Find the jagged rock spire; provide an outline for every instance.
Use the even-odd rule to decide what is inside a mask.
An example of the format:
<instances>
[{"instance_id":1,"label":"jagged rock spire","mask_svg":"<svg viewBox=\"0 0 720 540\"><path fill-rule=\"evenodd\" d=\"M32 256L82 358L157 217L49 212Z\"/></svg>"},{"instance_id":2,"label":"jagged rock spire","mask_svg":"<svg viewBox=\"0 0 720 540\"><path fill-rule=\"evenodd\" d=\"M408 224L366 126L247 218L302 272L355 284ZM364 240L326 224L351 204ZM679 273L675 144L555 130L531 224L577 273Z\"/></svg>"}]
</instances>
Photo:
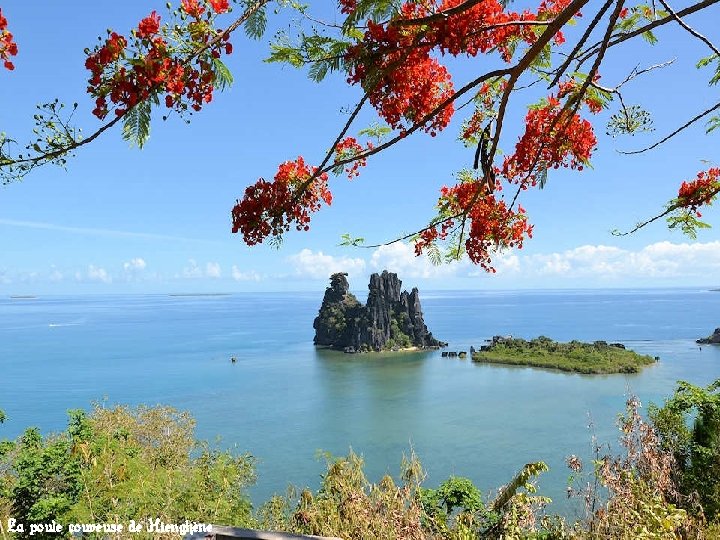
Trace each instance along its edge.
<instances>
[{"instance_id":1,"label":"jagged rock spire","mask_svg":"<svg viewBox=\"0 0 720 540\"><path fill-rule=\"evenodd\" d=\"M422 348L445 346L445 344L435 339L425 325L417 288L413 289L410 293L401 289L402 283L395 273L384 271L380 274L374 273L370 278L368 299L366 305L362 306L350 291L346 273L334 273L330 279L331 285L326 290L318 316L313 325L316 331L314 344L343 350L362 351L377 351L399 348L417 347Z\"/></svg>"}]
</instances>

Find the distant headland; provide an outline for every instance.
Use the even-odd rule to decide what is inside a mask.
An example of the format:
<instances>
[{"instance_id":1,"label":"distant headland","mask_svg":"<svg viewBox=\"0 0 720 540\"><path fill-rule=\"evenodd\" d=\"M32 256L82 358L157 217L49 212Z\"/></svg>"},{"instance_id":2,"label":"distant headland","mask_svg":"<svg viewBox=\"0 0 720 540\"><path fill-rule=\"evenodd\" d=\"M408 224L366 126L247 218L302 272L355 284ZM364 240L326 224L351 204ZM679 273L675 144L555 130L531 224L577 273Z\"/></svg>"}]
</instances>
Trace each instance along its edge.
<instances>
[{"instance_id":1,"label":"distant headland","mask_svg":"<svg viewBox=\"0 0 720 540\"><path fill-rule=\"evenodd\" d=\"M346 273L335 273L330 276L330 286L326 289L320 310L312 325L316 331L313 344L351 353L437 348L448 345L434 338L424 321L417 287L410 292L401 291L402 282L395 273L384 271L380 274L375 273L370 276L368 301L364 307L350 291Z\"/></svg>"},{"instance_id":2,"label":"distant headland","mask_svg":"<svg viewBox=\"0 0 720 540\"><path fill-rule=\"evenodd\" d=\"M720 328L716 328L712 334L706 338L697 339L696 342L699 344L720 344Z\"/></svg>"}]
</instances>

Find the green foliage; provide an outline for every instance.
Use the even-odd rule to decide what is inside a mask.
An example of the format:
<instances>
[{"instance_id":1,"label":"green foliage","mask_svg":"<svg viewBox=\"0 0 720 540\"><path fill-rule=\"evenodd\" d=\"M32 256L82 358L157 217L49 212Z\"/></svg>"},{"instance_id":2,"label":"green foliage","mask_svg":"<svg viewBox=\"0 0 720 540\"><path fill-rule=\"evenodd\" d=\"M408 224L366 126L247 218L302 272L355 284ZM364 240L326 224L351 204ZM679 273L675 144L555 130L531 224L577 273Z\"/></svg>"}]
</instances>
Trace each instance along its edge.
<instances>
[{"instance_id":1,"label":"green foliage","mask_svg":"<svg viewBox=\"0 0 720 540\"><path fill-rule=\"evenodd\" d=\"M244 24L244 29L247 36L253 39L259 39L264 35L267 24L267 14L265 5L264 5L252 13L247 19ZM246 10L251 9L257 2L257 0L253 1L244 6Z\"/></svg>"},{"instance_id":2,"label":"green foliage","mask_svg":"<svg viewBox=\"0 0 720 540\"><path fill-rule=\"evenodd\" d=\"M123 119L123 139L129 142L131 146L135 145L139 148L143 147L149 138L150 134L150 127L152 104L150 100L145 100L140 102L129 110Z\"/></svg>"},{"instance_id":3,"label":"green foliage","mask_svg":"<svg viewBox=\"0 0 720 540\"><path fill-rule=\"evenodd\" d=\"M674 455L680 470L680 491L688 497L696 493L704 510L705 515L710 521L720 518L720 455L720 378L706 388L699 387L683 381L679 382L675 394L667 400L662 408L651 407L650 414L654 424L658 430L664 447Z\"/></svg>"},{"instance_id":4,"label":"green foliage","mask_svg":"<svg viewBox=\"0 0 720 540\"><path fill-rule=\"evenodd\" d=\"M10 516L25 524L26 531L17 538L29 537L31 523L125 523L159 518L166 523L181 523L185 520L200 522L247 526L252 524L251 505L244 489L254 481L254 460L249 456L216 450L193 438L194 422L187 413L180 413L168 407L141 408L120 407L106 409L97 407L88 415L80 411L70 411L67 431L44 439L35 428L28 429L17 441L0 443L0 520ZM156 534L134 534L133 538L156 538ZM32 539L45 539L43 535L33 534Z\"/></svg>"},{"instance_id":5,"label":"green foliage","mask_svg":"<svg viewBox=\"0 0 720 540\"><path fill-rule=\"evenodd\" d=\"M13 470L16 474L6 473L3 478L3 492L9 496L12 516L24 523L48 523L54 520L60 521L77 499L81 489L78 459L71 454L71 439L66 436L51 437L45 440L36 428L28 428L12 449L3 456L3 461L11 459L13 463L11 467L5 464L0 468L7 470ZM34 538L50 538L55 535L35 534ZM29 529L18 538L29 538Z\"/></svg>"},{"instance_id":6,"label":"green foliage","mask_svg":"<svg viewBox=\"0 0 720 540\"><path fill-rule=\"evenodd\" d=\"M1 408L0 411L0 424L4 423L7 419L7 417L5 413Z\"/></svg>"},{"instance_id":7,"label":"green foliage","mask_svg":"<svg viewBox=\"0 0 720 540\"><path fill-rule=\"evenodd\" d=\"M710 228L711 225L700 220L695 212L683 207L674 210L666 219L669 229L680 229L683 234L694 240L697 238L697 230ZM673 205L680 203L677 199L670 204Z\"/></svg>"},{"instance_id":8,"label":"green foliage","mask_svg":"<svg viewBox=\"0 0 720 540\"><path fill-rule=\"evenodd\" d=\"M328 73L341 69L344 65L344 54L351 42L343 39L338 39L316 33L308 34L301 32L296 40L292 40L285 32L279 32L276 36L274 41L270 45L271 53L265 62L276 63L285 63L297 68L310 64L308 76L316 82L322 81Z\"/></svg>"},{"instance_id":9,"label":"green foliage","mask_svg":"<svg viewBox=\"0 0 720 540\"><path fill-rule=\"evenodd\" d=\"M382 124L376 123L368 127L360 130L358 133L361 136L365 136L369 138L375 138L379 143L388 135L393 131L389 126Z\"/></svg>"},{"instance_id":10,"label":"green foliage","mask_svg":"<svg viewBox=\"0 0 720 540\"><path fill-rule=\"evenodd\" d=\"M223 90L228 87L231 86L234 81L232 74L225 64L218 58L213 58L215 82L216 86L220 89Z\"/></svg>"},{"instance_id":11,"label":"green foliage","mask_svg":"<svg viewBox=\"0 0 720 540\"><path fill-rule=\"evenodd\" d=\"M599 340L591 344L575 341L564 343L556 342L544 336L529 341L519 338L502 338L494 339L492 344L484 347L473 355L473 361L480 362L530 366L589 374L612 373L636 373L644 366L652 364L656 361L650 356L640 355L632 351L616 346L611 346Z\"/></svg>"},{"instance_id":12,"label":"green foliage","mask_svg":"<svg viewBox=\"0 0 720 540\"><path fill-rule=\"evenodd\" d=\"M415 457L404 463L402 474L403 482L398 486L390 476L384 476L378 484L371 484L364 475L362 458L352 452L346 457L335 459L328 457L327 471L323 476L321 487L316 494L306 489L300 495L291 519L291 530L298 533L340 537L347 539L369 539L386 540L397 539L420 540L426 538L421 523L422 510L416 495L418 488L417 470L419 466Z\"/></svg>"},{"instance_id":13,"label":"green foliage","mask_svg":"<svg viewBox=\"0 0 720 540\"><path fill-rule=\"evenodd\" d=\"M451 476L436 489L420 488L419 497L423 510L427 516L437 523L446 526L450 518L457 509L461 513L473 514L484 509L481 492L468 478Z\"/></svg>"},{"instance_id":14,"label":"green foliage","mask_svg":"<svg viewBox=\"0 0 720 540\"><path fill-rule=\"evenodd\" d=\"M412 338L401 329L406 327L409 322L406 313L401 314L400 318L397 313L393 312L390 327L390 339L385 343L385 348L389 349L398 348L408 348L413 346Z\"/></svg>"},{"instance_id":15,"label":"green foliage","mask_svg":"<svg viewBox=\"0 0 720 540\"><path fill-rule=\"evenodd\" d=\"M720 128L720 116L714 116L710 118L706 124L706 134L708 134L714 131L719 128Z\"/></svg>"},{"instance_id":16,"label":"green foliage","mask_svg":"<svg viewBox=\"0 0 720 540\"><path fill-rule=\"evenodd\" d=\"M650 113L638 105L623 106L620 111L612 115L607 124L607 134L613 137L621 135L634 135L637 133L654 131L653 122Z\"/></svg>"},{"instance_id":17,"label":"green foliage","mask_svg":"<svg viewBox=\"0 0 720 540\"><path fill-rule=\"evenodd\" d=\"M698 69L709 66L715 64L714 72L709 82L710 85L716 85L720 80L720 58L717 54L713 54L700 60L697 64Z\"/></svg>"},{"instance_id":18,"label":"green foliage","mask_svg":"<svg viewBox=\"0 0 720 540\"><path fill-rule=\"evenodd\" d=\"M0 184L4 185L22 178L41 165L50 164L65 168L68 157L71 157L70 150L83 140L82 130L73 125L73 116L78 107L76 102L70 108L57 99L36 106L37 111L33 117L34 123L33 134L35 138L24 147L25 152L13 156L13 149L18 146L17 141L7 136L4 132L0 132Z\"/></svg>"}]
</instances>

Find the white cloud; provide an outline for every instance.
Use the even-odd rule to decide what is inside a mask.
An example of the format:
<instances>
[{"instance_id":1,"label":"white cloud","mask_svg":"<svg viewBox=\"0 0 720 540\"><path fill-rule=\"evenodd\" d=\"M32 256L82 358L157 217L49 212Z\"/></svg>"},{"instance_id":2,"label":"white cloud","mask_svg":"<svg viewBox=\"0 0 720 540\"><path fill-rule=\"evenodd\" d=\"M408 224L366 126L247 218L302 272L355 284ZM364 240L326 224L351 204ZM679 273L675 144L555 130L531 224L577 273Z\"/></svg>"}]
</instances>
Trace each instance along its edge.
<instances>
[{"instance_id":1,"label":"white cloud","mask_svg":"<svg viewBox=\"0 0 720 540\"><path fill-rule=\"evenodd\" d=\"M520 257L520 273L528 275L540 275L560 277L592 277L616 280L631 278L677 278L708 277L720 274L720 241L704 243L674 243L664 241L649 245L637 251L631 251L612 246L600 245L585 245L566 251L547 254L537 254Z\"/></svg>"},{"instance_id":2,"label":"white cloud","mask_svg":"<svg viewBox=\"0 0 720 540\"><path fill-rule=\"evenodd\" d=\"M63 281L64 277L63 273L53 266L50 271L49 275L48 276L49 281L53 283L57 283Z\"/></svg>"},{"instance_id":3,"label":"white cloud","mask_svg":"<svg viewBox=\"0 0 720 540\"><path fill-rule=\"evenodd\" d=\"M466 275L474 269L471 263L466 259L446 264L434 265L426 255L416 256L412 245L401 241L393 244L382 246L373 251L370 261L370 266L376 271L386 270L397 273L400 277L417 278L445 278L453 276Z\"/></svg>"},{"instance_id":4,"label":"white cloud","mask_svg":"<svg viewBox=\"0 0 720 540\"><path fill-rule=\"evenodd\" d=\"M200 266L195 259L188 259L188 266L184 268L181 276L180 277L193 279L202 278L209 278L216 279L222 277L222 270L220 264L216 262L207 262L204 266Z\"/></svg>"},{"instance_id":5,"label":"white cloud","mask_svg":"<svg viewBox=\"0 0 720 540\"><path fill-rule=\"evenodd\" d=\"M189 278L201 278L203 275L202 269L198 266L197 262L193 259L188 259L188 266L183 269L182 277Z\"/></svg>"},{"instance_id":6,"label":"white cloud","mask_svg":"<svg viewBox=\"0 0 720 540\"><path fill-rule=\"evenodd\" d=\"M80 282L90 282L103 283L107 284L112 283L112 278L105 269L91 264L88 268L86 272L76 272L75 275L76 280Z\"/></svg>"},{"instance_id":7,"label":"white cloud","mask_svg":"<svg viewBox=\"0 0 720 540\"><path fill-rule=\"evenodd\" d=\"M215 262L209 262L206 264L205 273L206 277L216 279L221 277L222 273L221 267L220 267L219 263Z\"/></svg>"},{"instance_id":8,"label":"white cloud","mask_svg":"<svg viewBox=\"0 0 720 540\"><path fill-rule=\"evenodd\" d=\"M322 250L316 253L307 248L287 258L295 270L296 275L304 278L317 279L326 279L332 274L338 272L346 272L351 276L357 276L362 274L366 266L366 262L363 258L337 257L323 254Z\"/></svg>"},{"instance_id":9,"label":"white cloud","mask_svg":"<svg viewBox=\"0 0 720 540\"><path fill-rule=\"evenodd\" d=\"M145 269L147 265L143 259L138 257L139 258L134 258L127 262L123 263L123 267L126 272L137 271L141 271Z\"/></svg>"},{"instance_id":10,"label":"white cloud","mask_svg":"<svg viewBox=\"0 0 720 540\"><path fill-rule=\"evenodd\" d=\"M261 281L261 276L256 271L252 270L245 272L241 271L239 267L233 264L232 269L232 278L237 281Z\"/></svg>"}]
</instances>

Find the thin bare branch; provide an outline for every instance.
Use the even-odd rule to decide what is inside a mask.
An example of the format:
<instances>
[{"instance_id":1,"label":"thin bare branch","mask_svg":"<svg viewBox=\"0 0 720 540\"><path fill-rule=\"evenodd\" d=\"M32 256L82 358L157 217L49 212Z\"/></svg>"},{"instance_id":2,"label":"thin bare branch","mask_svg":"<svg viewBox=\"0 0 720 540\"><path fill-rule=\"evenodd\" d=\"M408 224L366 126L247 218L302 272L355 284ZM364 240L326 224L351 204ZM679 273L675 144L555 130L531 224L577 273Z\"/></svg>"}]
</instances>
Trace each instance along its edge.
<instances>
[{"instance_id":1,"label":"thin bare branch","mask_svg":"<svg viewBox=\"0 0 720 540\"><path fill-rule=\"evenodd\" d=\"M716 110L720 109L720 101L712 107L702 112L694 117L665 137L652 145L639 150L631 151L618 151L619 153L627 155L640 154L655 148L667 141L692 125L699 120Z\"/></svg>"},{"instance_id":2,"label":"thin bare branch","mask_svg":"<svg viewBox=\"0 0 720 540\"><path fill-rule=\"evenodd\" d=\"M685 208L685 206L681 204L676 203L670 205L661 213L656 215L651 218L639 223L631 230L623 232L615 230L611 232L612 235L617 236L625 236L630 235L650 224L664 217L681 208ZM720 188L711 190L707 193L707 197L711 199L720 194Z\"/></svg>"},{"instance_id":3,"label":"thin bare branch","mask_svg":"<svg viewBox=\"0 0 720 540\"><path fill-rule=\"evenodd\" d=\"M635 37L655 28L676 20L671 14L663 18L653 21L633 31L619 34L609 42L608 47L612 47ZM701 10L718 3L720 0L702 0L702 1L687 7L677 12L677 17L683 17ZM602 43L597 43L592 46L577 59L582 63L589 57L597 53L597 49Z\"/></svg>"},{"instance_id":4,"label":"thin bare branch","mask_svg":"<svg viewBox=\"0 0 720 540\"><path fill-rule=\"evenodd\" d=\"M663 212L647 220L637 224L634 228L628 231L623 232L615 230L610 232L614 236L625 236L630 235L636 232L642 228L666 216L678 208L671 206Z\"/></svg>"},{"instance_id":5,"label":"thin bare branch","mask_svg":"<svg viewBox=\"0 0 720 540\"><path fill-rule=\"evenodd\" d=\"M665 9L667 11L671 14L681 27L685 29L689 33L706 44L712 51L716 55L720 58L720 51L709 39L698 32L688 25L668 4L665 0L659 0Z\"/></svg>"},{"instance_id":6,"label":"thin bare branch","mask_svg":"<svg viewBox=\"0 0 720 540\"><path fill-rule=\"evenodd\" d=\"M676 57L672 59L658 64L655 64L641 70L639 70L636 66L627 77L612 90L609 91L613 92L619 90L623 86L635 78L648 72L666 67L672 64L676 61Z\"/></svg>"}]
</instances>

